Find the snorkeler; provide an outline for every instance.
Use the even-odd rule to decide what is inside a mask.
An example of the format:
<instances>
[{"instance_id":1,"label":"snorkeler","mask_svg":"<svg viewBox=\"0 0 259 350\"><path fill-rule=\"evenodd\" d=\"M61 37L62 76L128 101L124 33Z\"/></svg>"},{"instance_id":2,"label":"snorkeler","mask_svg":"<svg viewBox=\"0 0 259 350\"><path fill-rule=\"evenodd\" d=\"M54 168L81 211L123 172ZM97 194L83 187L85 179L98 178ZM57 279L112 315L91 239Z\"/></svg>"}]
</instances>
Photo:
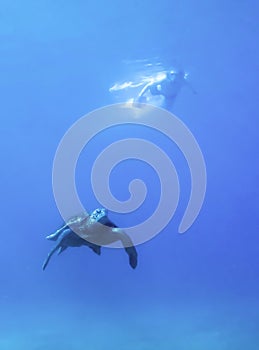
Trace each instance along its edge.
<instances>
[{"instance_id":1,"label":"snorkeler","mask_svg":"<svg viewBox=\"0 0 259 350\"><path fill-rule=\"evenodd\" d=\"M173 71L168 71L159 79L150 82L146 84L139 94L135 101L135 102L140 103L147 103L152 101L153 97L157 96L163 99L161 106L162 107L169 110L171 109L176 98L178 94L183 86L189 86L193 93L196 94L196 92L187 80L187 75L182 69L177 72Z\"/></svg>"}]
</instances>

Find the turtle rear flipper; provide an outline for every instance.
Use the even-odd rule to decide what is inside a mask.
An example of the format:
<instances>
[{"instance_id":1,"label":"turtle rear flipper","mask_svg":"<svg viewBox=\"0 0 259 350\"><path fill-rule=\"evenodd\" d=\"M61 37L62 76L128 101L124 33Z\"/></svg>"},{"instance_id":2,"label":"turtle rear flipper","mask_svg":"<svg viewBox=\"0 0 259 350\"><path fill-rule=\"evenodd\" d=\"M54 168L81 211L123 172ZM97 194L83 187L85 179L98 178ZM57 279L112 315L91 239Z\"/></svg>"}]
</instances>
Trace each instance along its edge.
<instances>
[{"instance_id":1,"label":"turtle rear flipper","mask_svg":"<svg viewBox=\"0 0 259 350\"><path fill-rule=\"evenodd\" d=\"M59 255L66 249L68 248L65 246L60 246L58 251L58 255Z\"/></svg>"},{"instance_id":2,"label":"turtle rear flipper","mask_svg":"<svg viewBox=\"0 0 259 350\"><path fill-rule=\"evenodd\" d=\"M93 244L88 246L90 247L88 248L91 248L95 254L96 253L97 255L101 255L101 246L100 246Z\"/></svg>"}]
</instances>

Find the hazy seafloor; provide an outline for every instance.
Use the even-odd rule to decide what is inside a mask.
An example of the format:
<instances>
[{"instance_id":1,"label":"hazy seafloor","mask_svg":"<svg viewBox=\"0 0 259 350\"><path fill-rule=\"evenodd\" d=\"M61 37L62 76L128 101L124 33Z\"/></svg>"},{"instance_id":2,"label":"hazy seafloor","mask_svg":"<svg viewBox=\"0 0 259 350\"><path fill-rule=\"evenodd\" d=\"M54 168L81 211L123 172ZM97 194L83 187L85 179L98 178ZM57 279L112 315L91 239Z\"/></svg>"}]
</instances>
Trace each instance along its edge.
<instances>
[{"instance_id":1,"label":"hazy seafloor","mask_svg":"<svg viewBox=\"0 0 259 350\"><path fill-rule=\"evenodd\" d=\"M135 305L129 305L126 301L120 300L116 308L93 300L91 306L87 303L71 303L67 301L45 305L37 304L25 305L27 306L5 304L5 308L1 307L0 349L25 350L83 350L88 349L95 350L110 349L133 350L169 350L232 350L255 349L259 348L259 304L254 301L237 300L214 303L213 299L198 303L194 301L178 299L174 301L164 300L159 303L146 303Z\"/></svg>"}]
</instances>

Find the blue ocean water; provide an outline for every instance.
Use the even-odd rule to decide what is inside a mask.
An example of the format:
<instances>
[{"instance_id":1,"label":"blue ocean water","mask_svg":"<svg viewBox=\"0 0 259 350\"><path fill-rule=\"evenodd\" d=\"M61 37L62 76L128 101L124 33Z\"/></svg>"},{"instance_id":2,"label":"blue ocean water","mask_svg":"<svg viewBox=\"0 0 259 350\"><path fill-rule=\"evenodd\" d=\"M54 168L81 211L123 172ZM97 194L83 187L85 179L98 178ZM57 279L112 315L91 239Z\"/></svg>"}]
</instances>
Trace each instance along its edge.
<instances>
[{"instance_id":1,"label":"blue ocean water","mask_svg":"<svg viewBox=\"0 0 259 350\"><path fill-rule=\"evenodd\" d=\"M259 348L259 312L258 175L258 115L257 111L258 65L258 4L254 1L175 1L163 0L156 3L148 1L123 3L119 1L89 3L84 1L2 1L0 10L1 116L1 214L2 219L0 293L0 350L100 350L105 349L134 350L255 350ZM90 169L92 163L105 146L123 137L139 137L157 143L173 160L178 172L181 188L180 202L175 215L162 232L153 239L137 247L139 262L135 271L128 264L128 257L122 249L104 249L99 257L86 247L69 249L58 257L54 256L46 270L42 272L41 266L52 245L44 236L54 231L62 222L52 191L52 164L58 144L69 127L85 114L118 101L109 90L114 84L133 80L147 70L145 63L162 62L165 67L185 68L197 93L184 89L177 96L173 111L190 129L200 145L207 167L207 190L204 204L198 218L184 235L177 233L190 193L190 177L187 164L179 149L168 139L154 131L131 125L113 128L97 135L78 161L77 184L83 203L91 210L99 206L91 187ZM114 168L111 174L111 190L121 201L129 198L128 183L138 176L145 181L148 193L145 203L139 210L128 215L111 212L111 218L122 227L140 222L154 211L159 200L160 188L157 174L142 162L132 159Z\"/></svg>"}]
</instances>

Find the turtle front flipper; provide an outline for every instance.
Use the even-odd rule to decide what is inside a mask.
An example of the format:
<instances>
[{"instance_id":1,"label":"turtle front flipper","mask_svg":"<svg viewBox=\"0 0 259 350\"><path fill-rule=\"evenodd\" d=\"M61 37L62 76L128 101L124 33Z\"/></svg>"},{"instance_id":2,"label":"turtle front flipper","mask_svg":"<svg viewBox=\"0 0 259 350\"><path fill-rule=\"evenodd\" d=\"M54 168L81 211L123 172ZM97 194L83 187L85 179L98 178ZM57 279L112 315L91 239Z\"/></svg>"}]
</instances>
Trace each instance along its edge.
<instances>
[{"instance_id":1,"label":"turtle front flipper","mask_svg":"<svg viewBox=\"0 0 259 350\"><path fill-rule=\"evenodd\" d=\"M134 269L137 267L138 259L138 255L135 247L129 235L128 235L122 230L119 228L115 227L111 230L116 234L117 238L117 240L120 240L125 250L129 257L129 262L130 266Z\"/></svg>"},{"instance_id":2,"label":"turtle front flipper","mask_svg":"<svg viewBox=\"0 0 259 350\"><path fill-rule=\"evenodd\" d=\"M137 266L138 261L136 248L133 246L125 248L125 250L129 257L129 263L132 268L135 269Z\"/></svg>"},{"instance_id":3,"label":"turtle front flipper","mask_svg":"<svg viewBox=\"0 0 259 350\"><path fill-rule=\"evenodd\" d=\"M67 223L66 225L65 223L64 225L53 233L47 236L46 239L51 240L52 240L56 241L62 232L63 233L68 227Z\"/></svg>"},{"instance_id":4,"label":"turtle front flipper","mask_svg":"<svg viewBox=\"0 0 259 350\"><path fill-rule=\"evenodd\" d=\"M60 246L58 243L50 252L47 257L42 266L42 268L44 271L47 266L50 260L50 259L55 252L60 248Z\"/></svg>"}]
</instances>

